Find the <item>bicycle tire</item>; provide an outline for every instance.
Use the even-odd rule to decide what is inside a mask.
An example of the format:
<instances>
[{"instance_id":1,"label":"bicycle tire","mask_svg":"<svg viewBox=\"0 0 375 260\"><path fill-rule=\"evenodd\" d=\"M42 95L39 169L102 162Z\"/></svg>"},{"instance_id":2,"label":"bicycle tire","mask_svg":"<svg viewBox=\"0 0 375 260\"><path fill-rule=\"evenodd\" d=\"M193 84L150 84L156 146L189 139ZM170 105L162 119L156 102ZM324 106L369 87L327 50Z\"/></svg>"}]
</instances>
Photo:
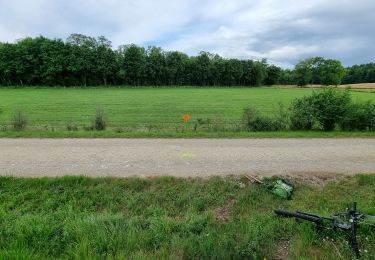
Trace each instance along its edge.
<instances>
[{"instance_id":1,"label":"bicycle tire","mask_svg":"<svg viewBox=\"0 0 375 260\"><path fill-rule=\"evenodd\" d=\"M306 214L299 212L293 212L280 209L275 209L274 211L277 215L285 217L301 219L305 220L319 224L320 223L322 223L323 219L324 218L318 217L317 217Z\"/></svg>"}]
</instances>

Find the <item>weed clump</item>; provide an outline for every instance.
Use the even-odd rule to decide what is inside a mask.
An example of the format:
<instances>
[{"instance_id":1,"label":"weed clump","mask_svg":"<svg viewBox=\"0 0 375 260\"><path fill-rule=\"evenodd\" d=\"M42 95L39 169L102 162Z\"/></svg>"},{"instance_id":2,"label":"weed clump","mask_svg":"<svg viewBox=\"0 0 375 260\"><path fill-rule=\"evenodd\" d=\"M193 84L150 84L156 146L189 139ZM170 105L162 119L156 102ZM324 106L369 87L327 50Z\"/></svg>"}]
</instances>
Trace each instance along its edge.
<instances>
[{"instance_id":1,"label":"weed clump","mask_svg":"<svg viewBox=\"0 0 375 260\"><path fill-rule=\"evenodd\" d=\"M290 109L291 112L290 117L290 128L293 130L311 130L313 127L315 122L314 115L314 110L312 106L311 101L308 97L306 97L299 99L295 99L292 103Z\"/></svg>"},{"instance_id":2,"label":"weed clump","mask_svg":"<svg viewBox=\"0 0 375 260\"><path fill-rule=\"evenodd\" d=\"M92 124L90 128L92 130L96 130L101 131L106 129L108 122L106 115L104 111L101 107L98 107L96 110L96 112L92 122Z\"/></svg>"},{"instance_id":3,"label":"weed clump","mask_svg":"<svg viewBox=\"0 0 375 260\"><path fill-rule=\"evenodd\" d=\"M341 129L347 131L357 131L355 130L364 131L375 131L375 104L369 102L361 103L351 104L350 108L341 121L340 124Z\"/></svg>"},{"instance_id":4,"label":"weed clump","mask_svg":"<svg viewBox=\"0 0 375 260\"><path fill-rule=\"evenodd\" d=\"M67 131L78 131L79 129L77 125L73 123L69 122L71 123L67 123L66 126Z\"/></svg>"},{"instance_id":5,"label":"weed clump","mask_svg":"<svg viewBox=\"0 0 375 260\"><path fill-rule=\"evenodd\" d=\"M249 107L244 109L243 116L243 122L244 126L247 131L278 131L285 130L288 126L288 122L284 121L286 116L284 111L282 107L280 107L280 110L277 116L274 118L261 114L258 110L252 107Z\"/></svg>"},{"instance_id":6,"label":"weed clump","mask_svg":"<svg viewBox=\"0 0 375 260\"><path fill-rule=\"evenodd\" d=\"M13 129L19 131L25 129L27 124L27 119L23 112L19 110L15 110L11 119L11 125Z\"/></svg>"},{"instance_id":7,"label":"weed clump","mask_svg":"<svg viewBox=\"0 0 375 260\"><path fill-rule=\"evenodd\" d=\"M198 129L198 127L206 125L209 125L211 123L211 119L207 118L198 118L194 124L194 128L193 126L194 131L197 131Z\"/></svg>"}]
</instances>

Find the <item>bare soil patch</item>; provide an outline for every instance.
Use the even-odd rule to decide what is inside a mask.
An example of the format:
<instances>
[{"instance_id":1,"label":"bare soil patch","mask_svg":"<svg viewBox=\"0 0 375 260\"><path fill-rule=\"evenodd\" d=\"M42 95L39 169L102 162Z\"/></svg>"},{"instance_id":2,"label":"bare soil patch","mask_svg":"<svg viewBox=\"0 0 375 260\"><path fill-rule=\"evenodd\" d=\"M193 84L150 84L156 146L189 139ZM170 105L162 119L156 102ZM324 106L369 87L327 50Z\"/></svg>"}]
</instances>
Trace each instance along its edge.
<instances>
[{"instance_id":1,"label":"bare soil patch","mask_svg":"<svg viewBox=\"0 0 375 260\"><path fill-rule=\"evenodd\" d=\"M223 222L227 221L230 217L230 215L232 208L236 201L235 199L232 199L228 201L227 204L221 207L219 207L213 210L214 216L216 221L219 222Z\"/></svg>"},{"instance_id":2,"label":"bare soil patch","mask_svg":"<svg viewBox=\"0 0 375 260\"><path fill-rule=\"evenodd\" d=\"M290 245L290 241L288 240L279 240L277 243L277 252L275 258L277 260L284 260L289 259L288 256L289 258Z\"/></svg>"}]
</instances>

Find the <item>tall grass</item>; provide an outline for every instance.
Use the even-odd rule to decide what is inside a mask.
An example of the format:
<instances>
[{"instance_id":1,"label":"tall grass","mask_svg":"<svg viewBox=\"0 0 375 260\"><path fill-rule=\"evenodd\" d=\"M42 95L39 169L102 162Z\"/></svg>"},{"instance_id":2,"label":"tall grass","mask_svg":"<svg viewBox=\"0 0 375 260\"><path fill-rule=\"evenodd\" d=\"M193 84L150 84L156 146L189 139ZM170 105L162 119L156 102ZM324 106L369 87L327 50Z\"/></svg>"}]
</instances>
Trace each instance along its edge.
<instances>
[{"instance_id":1,"label":"tall grass","mask_svg":"<svg viewBox=\"0 0 375 260\"><path fill-rule=\"evenodd\" d=\"M96 111L94 118L93 118L91 127L93 130L97 130L101 131L106 129L107 128L108 120L103 108L102 107L98 107L97 106Z\"/></svg>"},{"instance_id":2,"label":"tall grass","mask_svg":"<svg viewBox=\"0 0 375 260\"><path fill-rule=\"evenodd\" d=\"M299 224L292 219L279 219L273 214L272 209L278 207L297 209L324 214L329 214L342 209L352 200L358 201L361 210L374 213L375 193L375 176L363 175L344 179L339 183L328 184L323 187L308 186L298 181L293 200L289 201L280 200L261 187L250 183L246 178L237 177L202 179L181 179L166 177L151 179L127 178L129 179L70 177L56 178L22 179L0 176L0 259L23 259L64 258L85 259L99 258L160 259L259 259L263 258L272 259L285 255L290 259L337 259L339 255L345 258L351 258L351 252L344 233L318 233L310 223ZM370 259L375 257L375 234L360 229L360 246L364 256Z\"/></svg>"},{"instance_id":3,"label":"tall grass","mask_svg":"<svg viewBox=\"0 0 375 260\"><path fill-rule=\"evenodd\" d=\"M25 115L22 111L18 110L15 110L12 116L11 121L11 125L13 129L18 131L21 130L25 129L27 124L27 119Z\"/></svg>"}]
</instances>

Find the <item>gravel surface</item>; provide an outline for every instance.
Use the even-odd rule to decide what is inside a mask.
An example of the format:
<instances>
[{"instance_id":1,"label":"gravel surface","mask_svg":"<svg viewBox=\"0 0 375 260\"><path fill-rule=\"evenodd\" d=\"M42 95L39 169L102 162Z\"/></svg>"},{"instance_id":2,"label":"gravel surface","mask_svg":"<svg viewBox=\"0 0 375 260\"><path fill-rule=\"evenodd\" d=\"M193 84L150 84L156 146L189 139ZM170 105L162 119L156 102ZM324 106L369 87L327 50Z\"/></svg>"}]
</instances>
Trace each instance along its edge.
<instances>
[{"instance_id":1,"label":"gravel surface","mask_svg":"<svg viewBox=\"0 0 375 260\"><path fill-rule=\"evenodd\" d=\"M163 175L184 176L203 176L238 174L254 174L271 175L282 174L341 173L349 174L360 173L375 173L375 139L348 139L343 139L0 139L0 175L7 175L36 177L41 176L81 175L96 176L115 176L119 177L138 176L142 177Z\"/></svg>"}]
</instances>

